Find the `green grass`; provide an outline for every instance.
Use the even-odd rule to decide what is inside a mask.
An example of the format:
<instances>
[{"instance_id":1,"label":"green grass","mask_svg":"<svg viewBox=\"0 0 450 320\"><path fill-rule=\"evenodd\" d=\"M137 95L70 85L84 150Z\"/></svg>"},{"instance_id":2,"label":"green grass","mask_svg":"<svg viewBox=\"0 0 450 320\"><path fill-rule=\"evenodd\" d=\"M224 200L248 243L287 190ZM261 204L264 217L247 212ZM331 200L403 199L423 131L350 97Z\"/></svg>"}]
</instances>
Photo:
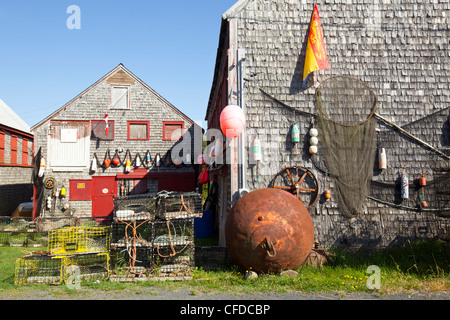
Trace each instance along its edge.
<instances>
[{"instance_id":1,"label":"green grass","mask_svg":"<svg viewBox=\"0 0 450 320\"><path fill-rule=\"evenodd\" d=\"M334 264L324 265L321 271L312 267L306 267L302 270L298 269L298 276L294 278L284 277L277 274L264 274L253 280L245 280L245 275L247 271L235 266L225 270L215 271L206 271L201 268L196 268L193 272L193 280L178 282L159 282L121 283L105 281L98 283L82 283L82 290L70 290L65 285L59 286L33 285L29 286L14 286L14 278L15 260L24 255L23 248L16 248L0 247L0 298L2 293L15 294L31 293L43 291L50 292L55 296L80 295L87 294L85 289L91 291L137 292L151 288L156 292L160 289L169 290L176 290L185 289L193 294L214 293L226 293L237 294L275 292L283 294L291 291L312 292L332 292L346 295L350 292L372 292L366 285L367 279L370 275L365 272L370 265L377 265L381 271L381 288L375 292L381 294L389 294L399 292L413 292L418 290L435 291L448 291L450 287L450 243L432 240L408 243L404 246L384 251L356 252L334 250L336 257Z\"/></svg>"}]
</instances>

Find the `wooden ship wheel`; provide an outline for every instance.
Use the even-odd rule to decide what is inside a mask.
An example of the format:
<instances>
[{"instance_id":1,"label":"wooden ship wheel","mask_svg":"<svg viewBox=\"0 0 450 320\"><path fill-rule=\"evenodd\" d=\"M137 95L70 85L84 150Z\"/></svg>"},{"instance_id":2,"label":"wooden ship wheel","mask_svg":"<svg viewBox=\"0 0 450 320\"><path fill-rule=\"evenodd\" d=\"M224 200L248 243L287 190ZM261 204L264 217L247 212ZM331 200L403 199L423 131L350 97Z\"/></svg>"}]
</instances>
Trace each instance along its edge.
<instances>
[{"instance_id":1,"label":"wooden ship wheel","mask_svg":"<svg viewBox=\"0 0 450 320\"><path fill-rule=\"evenodd\" d=\"M285 168L275 175L272 186L274 188L284 190L291 193L299 199L306 207L308 209L312 206L317 199L319 194L319 187L318 182L315 176L309 169L299 166L292 166Z\"/></svg>"}]
</instances>

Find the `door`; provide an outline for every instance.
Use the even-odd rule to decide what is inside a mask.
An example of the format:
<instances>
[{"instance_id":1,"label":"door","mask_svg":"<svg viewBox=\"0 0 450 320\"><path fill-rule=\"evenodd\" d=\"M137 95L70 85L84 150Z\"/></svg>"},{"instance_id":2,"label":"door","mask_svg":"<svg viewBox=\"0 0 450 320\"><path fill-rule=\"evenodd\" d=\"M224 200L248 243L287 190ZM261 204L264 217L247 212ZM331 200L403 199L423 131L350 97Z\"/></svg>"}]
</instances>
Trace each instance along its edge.
<instances>
[{"instance_id":1,"label":"door","mask_svg":"<svg viewBox=\"0 0 450 320\"><path fill-rule=\"evenodd\" d=\"M114 199L117 195L117 183L115 177L92 177L92 217L105 217L112 218L114 206Z\"/></svg>"}]
</instances>

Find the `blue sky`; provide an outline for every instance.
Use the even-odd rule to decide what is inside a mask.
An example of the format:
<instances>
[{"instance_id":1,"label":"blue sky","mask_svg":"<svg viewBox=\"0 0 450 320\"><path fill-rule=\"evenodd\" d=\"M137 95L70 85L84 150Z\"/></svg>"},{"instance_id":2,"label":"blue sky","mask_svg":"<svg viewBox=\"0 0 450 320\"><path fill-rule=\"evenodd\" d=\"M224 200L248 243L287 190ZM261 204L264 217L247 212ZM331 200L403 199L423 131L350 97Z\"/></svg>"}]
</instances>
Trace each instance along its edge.
<instances>
[{"instance_id":1,"label":"blue sky","mask_svg":"<svg viewBox=\"0 0 450 320\"><path fill-rule=\"evenodd\" d=\"M70 0L11 1L0 0L0 98L14 110L28 125L32 126L56 110L121 63L175 106L195 121L203 121L212 82L222 14L238 0L174 0L170 1L142 0L119 1L115 0ZM67 26L67 21L71 16L66 9L71 5L77 5L80 9L81 29L70 30Z\"/></svg>"}]
</instances>

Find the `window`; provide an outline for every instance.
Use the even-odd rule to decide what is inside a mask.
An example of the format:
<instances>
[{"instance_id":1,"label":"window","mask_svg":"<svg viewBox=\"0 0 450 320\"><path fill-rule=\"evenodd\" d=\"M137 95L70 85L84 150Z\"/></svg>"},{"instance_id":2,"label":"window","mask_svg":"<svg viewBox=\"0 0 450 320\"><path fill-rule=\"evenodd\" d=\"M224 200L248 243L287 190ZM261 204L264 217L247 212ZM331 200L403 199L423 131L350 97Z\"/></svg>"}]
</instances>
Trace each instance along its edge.
<instances>
[{"instance_id":1,"label":"window","mask_svg":"<svg viewBox=\"0 0 450 320\"><path fill-rule=\"evenodd\" d=\"M0 131L0 163L4 163L5 161L5 133L4 131Z\"/></svg>"},{"instance_id":2,"label":"window","mask_svg":"<svg viewBox=\"0 0 450 320\"><path fill-rule=\"evenodd\" d=\"M106 122L103 120L92 120L91 123L91 139L94 140L114 140L114 121L109 119L108 124L108 130L106 130Z\"/></svg>"},{"instance_id":3,"label":"window","mask_svg":"<svg viewBox=\"0 0 450 320\"><path fill-rule=\"evenodd\" d=\"M177 141L181 139L184 134L184 122L168 121L164 122L163 123L163 140L166 141Z\"/></svg>"},{"instance_id":4,"label":"window","mask_svg":"<svg viewBox=\"0 0 450 320\"><path fill-rule=\"evenodd\" d=\"M130 140L149 140L149 122L147 121L128 121L128 134L127 139Z\"/></svg>"},{"instance_id":5,"label":"window","mask_svg":"<svg viewBox=\"0 0 450 320\"><path fill-rule=\"evenodd\" d=\"M111 91L111 108L116 109L129 109L129 87L127 86L112 86Z\"/></svg>"},{"instance_id":6,"label":"window","mask_svg":"<svg viewBox=\"0 0 450 320\"><path fill-rule=\"evenodd\" d=\"M22 140L22 165L28 165L28 139L24 138Z\"/></svg>"},{"instance_id":7,"label":"window","mask_svg":"<svg viewBox=\"0 0 450 320\"><path fill-rule=\"evenodd\" d=\"M18 138L16 135L12 135L11 138L11 164L17 164L17 142Z\"/></svg>"},{"instance_id":8,"label":"window","mask_svg":"<svg viewBox=\"0 0 450 320\"><path fill-rule=\"evenodd\" d=\"M118 194L122 196L133 195L146 194L149 190L149 183L148 179L143 178L145 179L119 179L118 184Z\"/></svg>"},{"instance_id":9,"label":"window","mask_svg":"<svg viewBox=\"0 0 450 320\"><path fill-rule=\"evenodd\" d=\"M89 166L90 162L90 156L89 151L90 141L89 136L90 132L89 127L89 122L66 121L53 121L50 125L48 144L47 166L54 171L81 171Z\"/></svg>"}]
</instances>

